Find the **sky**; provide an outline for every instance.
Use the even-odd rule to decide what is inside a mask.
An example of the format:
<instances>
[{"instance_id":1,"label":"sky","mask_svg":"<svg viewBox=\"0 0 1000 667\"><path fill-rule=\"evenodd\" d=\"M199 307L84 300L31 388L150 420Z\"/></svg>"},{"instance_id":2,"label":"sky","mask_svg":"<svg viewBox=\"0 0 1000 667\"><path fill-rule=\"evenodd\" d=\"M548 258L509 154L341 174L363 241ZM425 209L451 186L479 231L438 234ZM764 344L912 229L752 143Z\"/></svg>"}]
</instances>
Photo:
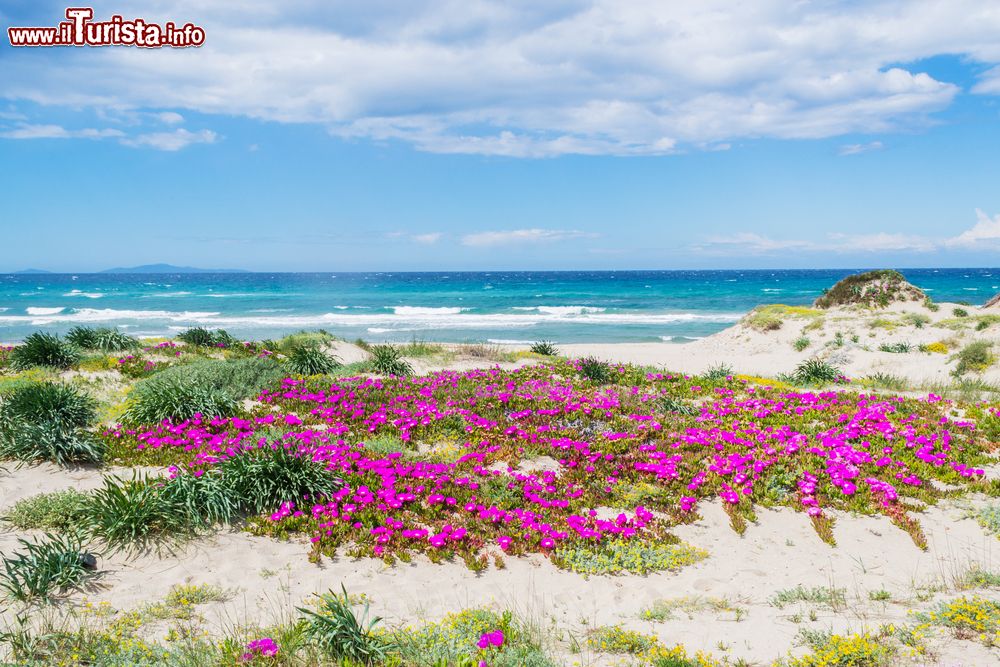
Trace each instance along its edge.
<instances>
[{"instance_id":1,"label":"sky","mask_svg":"<svg viewBox=\"0 0 1000 667\"><path fill-rule=\"evenodd\" d=\"M272 271L937 267L1000 267L1000 0L665 2L633 0L411 0L407 2L122 0L93 3L95 20L123 17L202 26L207 38L200 48L71 47L15 48L0 38L0 272L32 268L76 272L151 263ZM2 26L56 26L67 7L47 0L0 0Z\"/></svg>"}]
</instances>

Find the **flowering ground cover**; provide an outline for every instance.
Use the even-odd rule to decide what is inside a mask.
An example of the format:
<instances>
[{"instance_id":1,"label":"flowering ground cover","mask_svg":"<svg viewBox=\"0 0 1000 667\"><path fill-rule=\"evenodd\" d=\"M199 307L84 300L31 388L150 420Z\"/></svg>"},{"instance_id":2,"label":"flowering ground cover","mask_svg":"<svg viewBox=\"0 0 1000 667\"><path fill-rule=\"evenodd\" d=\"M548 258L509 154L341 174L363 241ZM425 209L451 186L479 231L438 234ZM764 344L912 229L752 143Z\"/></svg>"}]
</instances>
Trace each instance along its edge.
<instances>
[{"instance_id":1,"label":"flowering ground cover","mask_svg":"<svg viewBox=\"0 0 1000 667\"><path fill-rule=\"evenodd\" d=\"M134 464L174 464L174 475L214 476L223 462L246 450L282 450L318 462L341 481L336 491L322 497L290 498L249 522L253 532L272 535L308 534L315 559L344 550L351 555L405 560L420 552L435 560L458 556L474 569L503 564L503 556L542 553L561 566L587 573L664 570L693 562L704 554L671 536L670 527L697 519L699 503L719 499L737 531L747 530L756 506L786 506L799 510L823 540L833 543L834 509L883 514L912 536L918 548L926 545L916 514L941 498L976 491L998 494L997 484L984 481L984 470L997 446L998 410L984 406L962 409L936 396L910 398L849 391L809 391L763 385L730 376L708 380L612 364L596 375L575 360L509 370L446 371L422 377L289 378L262 394L250 412L230 417L205 416L108 431L110 457Z\"/></svg>"}]
</instances>

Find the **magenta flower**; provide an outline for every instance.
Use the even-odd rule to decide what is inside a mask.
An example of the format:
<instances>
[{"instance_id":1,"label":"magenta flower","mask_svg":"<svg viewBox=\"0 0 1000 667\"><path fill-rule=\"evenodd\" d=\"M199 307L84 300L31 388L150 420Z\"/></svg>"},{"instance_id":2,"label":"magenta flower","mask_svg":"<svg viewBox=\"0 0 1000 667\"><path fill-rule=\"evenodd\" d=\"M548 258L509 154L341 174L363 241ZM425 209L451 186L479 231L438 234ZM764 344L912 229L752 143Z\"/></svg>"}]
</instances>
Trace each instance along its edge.
<instances>
[{"instance_id":1,"label":"magenta flower","mask_svg":"<svg viewBox=\"0 0 1000 667\"><path fill-rule=\"evenodd\" d=\"M505 637L502 630L495 630L482 634L476 645L481 649L485 650L494 647L498 648L502 646L505 640Z\"/></svg>"}]
</instances>

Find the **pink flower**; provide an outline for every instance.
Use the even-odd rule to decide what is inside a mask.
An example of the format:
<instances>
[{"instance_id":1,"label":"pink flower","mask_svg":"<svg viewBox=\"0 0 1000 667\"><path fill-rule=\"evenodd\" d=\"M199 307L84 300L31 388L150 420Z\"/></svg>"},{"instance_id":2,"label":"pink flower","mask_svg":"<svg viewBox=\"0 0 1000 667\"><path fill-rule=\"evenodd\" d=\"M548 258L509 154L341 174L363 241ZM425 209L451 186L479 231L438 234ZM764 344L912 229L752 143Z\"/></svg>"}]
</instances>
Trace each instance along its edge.
<instances>
[{"instance_id":1,"label":"pink flower","mask_svg":"<svg viewBox=\"0 0 1000 667\"><path fill-rule=\"evenodd\" d=\"M482 634L476 645L481 649L485 650L491 647L501 647L505 641L505 637L502 630L495 630Z\"/></svg>"}]
</instances>

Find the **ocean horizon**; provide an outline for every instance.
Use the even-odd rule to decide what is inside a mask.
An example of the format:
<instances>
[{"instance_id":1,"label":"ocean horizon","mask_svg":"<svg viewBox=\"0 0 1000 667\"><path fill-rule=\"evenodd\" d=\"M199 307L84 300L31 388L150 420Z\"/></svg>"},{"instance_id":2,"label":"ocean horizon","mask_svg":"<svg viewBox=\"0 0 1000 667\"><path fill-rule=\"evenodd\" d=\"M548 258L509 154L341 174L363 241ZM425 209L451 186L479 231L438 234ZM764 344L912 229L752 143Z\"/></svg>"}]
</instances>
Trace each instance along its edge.
<instances>
[{"instance_id":1,"label":"ocean horizon","mask_svg":"<svg viewBox=\"0 0 1000 667\"><path fill-rule=\"evenodd\" d=\"M17 342L36 329L62 333L75 325L114 326L136 336L172 336L192 326L222 328L239 337L262 339L304 329L323 329L347 339L401 342L415 339L448 342L528 343L542 339L563 343L586 342L686 342L711 335L735 323L752 308L763 303L809 304L837 280L863 269L757 270L401 272L282 272L139 274L109 273L50 274L46 273L0 274L0 341ZM900 269L907 279L936 300L980 305L1000 290L1000 268Z\"/></svg>"}]
</instances>

